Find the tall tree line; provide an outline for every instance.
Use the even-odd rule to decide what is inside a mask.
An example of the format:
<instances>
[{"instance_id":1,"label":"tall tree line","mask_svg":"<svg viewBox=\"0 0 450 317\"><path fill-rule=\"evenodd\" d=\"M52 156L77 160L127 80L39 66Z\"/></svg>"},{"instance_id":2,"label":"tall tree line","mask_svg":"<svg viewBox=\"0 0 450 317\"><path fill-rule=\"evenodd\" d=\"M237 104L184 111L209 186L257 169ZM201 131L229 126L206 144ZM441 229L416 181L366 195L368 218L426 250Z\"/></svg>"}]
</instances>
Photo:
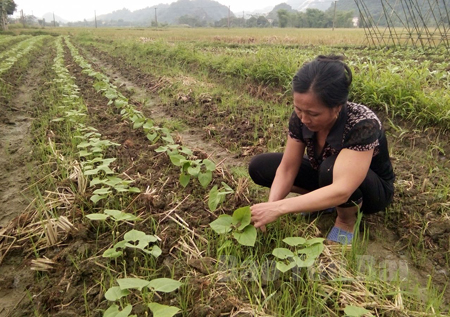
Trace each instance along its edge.
<instances>
[{"instance_id":1,"label":"tall tree line","mask_svg":"<svg viewBox=\"0 0 450 317\"><path fill-rule=\"evenodd\" d=\"M335 27L349 28L354 26L352 20L354 15L353 11L337 11L331 10L323 11L313 8L308 8L305 12L293 11L289 11L285 9L281 9L277 11L278 21L278 26L283 28L287 27L302 28L328 28L332 27L334 22Z\"/></svg>"}]
</instances>

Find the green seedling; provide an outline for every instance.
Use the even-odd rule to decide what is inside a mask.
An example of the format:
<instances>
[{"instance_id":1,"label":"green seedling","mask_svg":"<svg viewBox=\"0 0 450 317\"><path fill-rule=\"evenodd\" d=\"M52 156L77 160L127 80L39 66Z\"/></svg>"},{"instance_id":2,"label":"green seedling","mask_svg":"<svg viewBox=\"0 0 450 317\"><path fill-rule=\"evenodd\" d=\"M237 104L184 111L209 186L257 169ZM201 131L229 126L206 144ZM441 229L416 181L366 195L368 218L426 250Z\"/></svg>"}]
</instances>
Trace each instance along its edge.
<instances>
[{"instance_id":1,"label":"green seedling","mask_svg":"<svg viewBox=\"0 0 450 317\"><path fill-rule=\"evenodd\" d=\"M150 247L149 244L157 241L158 239L152 235L148 235L141 231L135 230L134 229L124 234L124 240L117 242L112 248L108 249L103 253L103 257L108 258L116 258L123 255L123 251L119 249L129 248L138 249L145 253L154 256L156 259L162 252L158 246L154 245Z\"/></svg>"},{"instance_id":2,"label":"green seedling","mask_svg":"<svg viewBox=\"0 0 450 317\"><path fill-rule=\"evenodd\" d=\"M249 246L253 247L256 241L257 233L256 228L250 224L251 220L251 216L250 207L246 206L235 210L232 216L228 215L223 215L219 216L216 220L210 223L210 227L218 234L227 234L231 232L233 237L242 245Z\"/></svg>"},{"instance_id":3,"label":"green seedling","mask_svg":"<svg viewBox=\"0 0 450 317\"><path fill-rule=\"evenodd\" d=\"M295 248L294 252L285 248L275 248L272 253L276 257L282 261L277 261L276 268L283 273L295 267L309 267L313 265L316 260L322 252L324 248L323 241L326 239L320 238L313 238L308 240L304 238L300 237L290 237L283 239L283 242Z\"/></svg>"},{"instance_id":4,"label":"green seedling","mask_svg":"<svg viewBox=\"0 0 450 317\"><path fill-rule=\"evenodd\" d=\"M180 167L181 172L179 179L180 183L184 188L188 185L192 177L197 178L204 189L211 183L213 176L213 172L216 168L215 163L208 159L200 160L191 160L186 157L193 156L193 152L189 148L181 146L177 144L169 144L165 146L162 146L155 150L158 153L166 152L168 155L173 165Z\"/></svg>"},{"instance_id":5,"label":"green seedling","mask_svg":"<svg viewBox=\"0 0 450 317\"><path fill-rule=\"evenodd\" d=\"M78 144L77 148L81 149L85 149L85 150L88 154L91 153L97 153L102 152L110 146L120 146L120 144L115 143L108 140L102 140L96 137L94 137L89 139L89 141L84 141Z\"/></svg>"},{"instance_id":6,"label":"green seedling","mask_svg":"<svg viewBox=\"0 0 450 317\"><path fill-rule=\"evenodd\" d=\"M218 208L218 206L224 202L226 195L234 193L234 190L224 182L221 182L221 183L223 187L219 189L218 189L217 185L213 186L209 193L208 205L209 209L213 212Z\"/></svg>"},{"instance_id":7,"label":"green seedling","mask_svg":"<svg viewBox=\"0 0 450 317\"><path fill-rule=\"evenodd\" d=\"M148 288L151 292L158 292L169 293L174 291L180 287L182 283L173 279L165 278L154 279L149 281L138 278L124 278L122 279L117 279L118 286L111 287L105 294L105 298L110 301L116 301L131 294L130 289L136 289L141 292L144 288ZM149 303L148 306L155 317L171 317L178 313L180 309L176 307L158 304L159 303ZM132 306L130 305L126 306L120 313L118 305L113 304L105 311L104 316L129 316L132 310ZM118 315L113 315L114 312Z\"/></svg>"}]
</instances>

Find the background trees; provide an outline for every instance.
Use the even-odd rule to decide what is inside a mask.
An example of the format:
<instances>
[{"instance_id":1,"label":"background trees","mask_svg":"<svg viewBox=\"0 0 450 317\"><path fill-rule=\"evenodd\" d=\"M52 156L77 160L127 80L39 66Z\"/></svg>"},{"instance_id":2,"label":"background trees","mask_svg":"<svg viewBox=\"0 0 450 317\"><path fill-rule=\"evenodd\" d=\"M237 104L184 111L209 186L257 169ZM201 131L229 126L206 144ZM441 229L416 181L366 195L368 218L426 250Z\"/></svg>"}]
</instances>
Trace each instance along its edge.
<instances>
[{"instance_id":1,"label":"background trees","mask_svg":"<svg viewBox=\"0 0 450 317\"><path fill-rule=\"evenodd\" d=\"M0 0L0 29L3 30L7 30L8 28L8 24L7 17L8 15L12 15L16 9L16 5L14 1L12 0Z\"/></svg>"}]
</instances>

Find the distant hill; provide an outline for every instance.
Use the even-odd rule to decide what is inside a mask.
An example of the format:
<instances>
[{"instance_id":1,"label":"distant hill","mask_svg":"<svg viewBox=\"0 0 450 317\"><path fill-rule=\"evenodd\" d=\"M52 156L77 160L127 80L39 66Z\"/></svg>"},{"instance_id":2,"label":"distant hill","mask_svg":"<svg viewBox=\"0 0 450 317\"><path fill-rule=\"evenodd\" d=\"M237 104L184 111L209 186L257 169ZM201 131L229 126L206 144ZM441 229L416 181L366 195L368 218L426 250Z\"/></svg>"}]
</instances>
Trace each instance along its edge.
<instances>
[{"instance_id":1,"label":"distant hill","mask_svg":"<svg viewBox=\"0 0 450 317\"><path fill-rule=\"evenodd\" d=\"M287 1L288 6L289 5L295 10L300 11L304 11L309 8L313 8L318 9L323 11L327 10L330 6L330 0L291 0Z\"/></svg>"},{"instance_id":2,"label":"distant hill","mask_svg":"<svg viewBox=\"0 0 450 317\"><path fill-rule=\"evenodd\" d=\"M53 13L50 13L50 12L43 15L42 18L45 19L46 23L50 23L53 22ZM62 18L57 15L55 15L55 21L61 23L67 23L68 21Z\"/></svg>"},{"instance_id":3,"label":"distant hill","mask_svg":"<svg viewBox=\"0 0 450 317\"><path fill-rule=\"evenodd\" d=\"M277 14L278 10L285 10L289 12L291 12L295 11L291 6L286 3L282 3L277 5L268 13L267 17L268 19L272 19L274 20L278 19L278 15Z\"/></svg>"},{"instance_id":4,"label":"distant hill","mask_svg":"<svg viewBox=\"0 0 450 317\"><path fill-rule=\"evenodd\" d=\"M105 21L120 20L131 22L135 24L150 24L155 18L155 7L156 9L158 23L178 24L180 17L186 17L186 16L207 22L213 22L228 17L228 7L221 4L216 1L210 0L179 0L168 5L166 4L161 4L134 11L126 9L115 11L109 14L98 16L97 19Z\"/></svg>"}]
</instances>

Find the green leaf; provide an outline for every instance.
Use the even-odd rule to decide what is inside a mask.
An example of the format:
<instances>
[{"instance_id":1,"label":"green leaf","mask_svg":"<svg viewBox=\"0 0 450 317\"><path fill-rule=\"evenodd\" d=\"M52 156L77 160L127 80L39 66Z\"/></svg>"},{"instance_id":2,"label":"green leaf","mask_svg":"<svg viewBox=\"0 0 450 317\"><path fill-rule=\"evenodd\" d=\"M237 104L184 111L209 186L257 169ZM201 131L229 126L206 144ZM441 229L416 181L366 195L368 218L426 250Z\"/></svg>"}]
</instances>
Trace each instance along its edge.
<instances>
[{"instance_id":1,"label":"green leaf","mask_svg":"<svg viewBox=\"0 0 450 317\"><path fill-rule=\"evenodd\" d=\"M319 255L323 252L324 248L324 245L321 243L318 243L311 245L308 247L297 251L298 254L305 254L308 256L315 258L319 257Z\"/></svg>"},{"instance_id":2,"label":"green leaf","mask_svg":"<svg viewBox=\"0 0 450 317\"><path fill-rule=\"evenodd\" d=\"M83 150L79 152L78 151L78 155L81 157L87 157L93 154L94 153L89 152L85 150Z\"/></svg>"},{"instance_id":3,"label":"green leaf","mask_svg":"<svg viewBox=\"0 0 450 317\"><path fill-rule=\"evenodd\" d=\"M84 172L84 175L88 176L91 175L96 175L98 172L103 171L107 174L107 175L115 173L108 167L106 166L98 166L96 169L90 170Z\"/></svg>"},{"instance_id":4,"label":"green leaf","mask_svg":"<svg viewBox=\"0 0 450 317\"><path fill-rule=\"evenodd\" d=\"M109 158L107 159L103 159L100 161L104 162L99 166L110 166L108 165L116 161L118 159L116 158Z\"/></svg>"},{"instance_id":5,"label":"green leaf","mask_svg":"<svg viewBox=\"0 0 450 317\"><path fill-rule=\"evenodd\" d=\"M94 195L92 196L91 196L90 200L94 202L95 205L98 201L99 201L108 197L107 195Z\"/></svg>"},{"instance_id":6,"label":"green leaf","mask_svg":"<svg viewBox=\"0 0 450 317\"><path fill-rule=\"evenodd\" d=\"M173 144L174 142L174 141L171 135L169 134L167 135L162 137L163 140L170 144Z\"/></svg>"},{"instance_id":7,"label":"green leaf","mask_svg":"<svg viewBox=\"0 0 450 317\"><path fill-rule=\"evenodd\" d=\"M131 293L127 290L121 290L120 287L116 286L109 288L108 290L105 294L105 298L110 301L115 301L121 298L130 294Z\"/></svg>"},{"instance_id":8,"label":"green leaf","mask_svg":"<svg viewBox=\"0 0 450 317\"><path fill-rule=\"evenodd\" d=\"M138 289L140 292L145 287L149 286L150 282L142 279L136 278L124 278L122 279L117 279L117 281L119 285L121 290L130 289Z\"/></svg>"},{"instance_id":9,"label":"green leaf","mask_svg":"<svg viewBox=\"0 0 450 317\"><path fill-rule=\"evenodd\" d=\"M132 310L132 305L128 305L121 311L119 311L119 307L118 306L114 304L115 305L110 306L104 313L103 317L128 317Z\"/></svg>"},{"instance_id":10,"label":"green leaf","mask_svg":"<svg viewBox=\"0 0 450 317\"><path fill-rule=\"evenodd\" d=\"M235 239L242 245L249 246L253 247L256 241L257 233L256 229L253 225L249 225L241 232L234 232L232 233Z\"/></svg>"},{"instance_id":11,"label":"green leaf","mask_svg":"<svg viewBox=\"0 0 450 317\"><path fill-rule=\"evenodd\" d=\"M110 188L106 187L102 187L102 188L95 190L93 193L97 195L106 195L111 193L111 192Z\"/></svg>"},{"instance_id":12,"label":"green leaf","mask_svg":"<svg viewBox=\"0 0 450 317\"><path fill-rule=\"evenodd\" d=\"M177 314L180 310L180 309L176 307L163 305L156 303L149 303L148 306L152 312L154 317L171 317Z\"/></svg>"},{"instance_id":13,"label":"green leaf","mask_svg":"<svg viewBox=\"0 0 450 317\"><path fill-rule=\"evenodd\" d=\"M115 250L116 249L121 248L125 248L127 241L123 240L122 240L118 242L114 245Z\"/></svg>"},{"instance_id":14,"label":"green leaf","mask_svg":"<svg viewBox=\"0 0 450 317\"><path fill-rule=\"evenodd\" d=\"M235 220L229 215L221 215L214 221L210 223L210 227L217 233L220 234L224 234L229 232L232 230L232 226L235 224Z\"/></svg>"},{"instance_id":15,"label":"green leaf","mask_svg":"<svg viewBox=\"0 0 450 317\"><path fill-rule=\"evenodd\" d=\"M207 171L204 173L199 173L198 175L198 179L202 187L205 188L209 185L212 180L213 176L211 171Z\"/></svg>"},{"instance_id":16,"label":"green leaf","mask_svg":"<svg viewBox=\"0 0 450 317\"><path fill-rule=\"evenodd\" d=\"M160 146L159 148L155 149L155 152L160 153L165 152L169 149L165 146Z\"/></svg>"},{"instance_id":17,"label":"green leaf","mask_svg":"<svg viewBox=\"0 0 450 317\"><path fill-rule=\"evenodd\" d=\"M139 188L135 187L130 187L129 189L128 187L128 192L135 193L140 193L141 191Z\"/></svg>"},{"instance_id":18,"label":"green leaf","mask_svg":"<svg viewBox=\"0 0 450 317\"><path fill-rule=\"evenodd\" d=\"M284 248L275 248L272 252L272 254L276 257L280 259L286 259L290 257L294 257L294 253L288 249Z\"/></svg>"},{"instance_id":19,"label":"green leaf","mask_svg":"<svg viewBox=\"0 0 450 317\"><path fill-rule=\"evenodd\" d=\"M114 103L116 107L122 108L126 106L129 103L125 100L117 99Z\"/></svg>"},{"instance_id":20,"label":"green leaf","mask_svg":"<svg viewBox=\"0 0 450 317\"><path fill-rule=\"evenodd\" d=\"M242 207L235 210L232 217L235 219L236 223L239 224L238 230L242 230L250 224L251 220L251 213L250 208L251 207L247 206L246 207Z\"/></svg>"},{"instance_id":21,"label":"green leaf","mask_svg":"<svg viewBox=\"0 0 450 317\"><path fill-rule=\"evenodd\" d=\"M85 148L91 145L91 143L84 141L86 142L82 142L77 145L77 148Z\"/></svg>"},{"instance_id":22,"label":"green leaf","mask_svg":"<svg viewBox=\"0 0 450 317\"><path fill-rule=\"evenodd\" d=\"M180 173L179 181L181 185L185 188L189 183L191 176L188 174L186 174L182 173L181 175Z\"/></svg>"},{"instance_id":23,"label":"green leaf","mask_svg":"<svg viewBox=\"0 0 450 317\"><path fill-rule=\"evenodd\" d=\"M179 288L182 284L181 282L172 279L166 278L158 278L160 279L155 279L149 282L148 287L149 287L158 292L162 292L167 293L171 292Z\"/></svg>"},{"instance_id":24,"label":"green leaf","mask_svg":"<svg viewBox=\"0 0 450 317\"><path fill-rule=\"evenodd\" d=\"M142 126L144 125L145 119L141 118L140 119L135 121L133 125L133 129L137 129Z\"/></svg>"},{"instance_id":25,"label":"green leaf","mask_svg":"<svg viewBox=\"0 0 450 317\"><path fill-rule=\"evenodd\" d=\"M124 235L124 240L127 241L144 241L148 243L157 241L157 239L156 237L152 235L148 235L143 232L138 230L132 229Z\"/></svg>"},{"instance_id":26,"label":"green leaf","mask_svg":"<svg viewBox=\"0 0 450 317\"><path fill-rule=\"evenodd\" d=\"M219 195L219 193L217 185L216 185L210 190L209 194L208 205L209 209L213 212L217 209L218 205L223 201L224 197L221 195Z\"/></svg>"},{"instance_id":27,"label":"green leaf","mask_svg":"<svg viewBox=\"0 0 450 317\"><path fill-rule=\"evenodd\" d=\"M190 166L187 171L188 171L189 174L195 177L197 177L200 172L201 167L199 166L194 167Z\"/></svg>"},{"instance_id":28,"label":"green leaf","mask_svg":"<svg viewBox=\"0 0 450 317\"><path fill-rule=\"evenodd\" d=\"M301 237L288 237L282 240L282 241L291 246L295 246L302 245L306 243L306 239Z\"/></svg>"},{"instance_id":29,"label":"green leaf","mask_svg":"<svg viewBox=\"0 0 450 317\"><path fill-rule=\"evenodd\" d=\"M110 216L103 214L96 213L92 214L86 215L87 218L91 220L101 221L105 221Z\"/></svg>"},{"instance_id":30,"label":"green leaf","mask_svg":"<svg viewBox=\"0 0 450 317\"><path fill-rule=\"evenodd\" d=\"M121 211L117 210L105 210L104 213L113 217L115 221L132 221L139 220L139 218L129 213L125 213Z\"/></svg>"},{"instance_id":31,"label":"green leaf","mask_svg":"<svg viewBox=\"0 0 450 317\"><path fill-rule=\"evenodd\" d=\"M147 235L143 232L138 230L133 229L124 234L124 240L129 241L136 241L140 239L145 237Z\"/></svg>"},{"instance_id":32,"label":"green leaf","mask_svg":"<svg viewBox=\"0 0 450 317\"><path fill-rule=\"evenodd\" d=\"M344 314L345 312L346 316L353 317L361 317L367 314L373 315L369 313L371 312L370 311L364 308L355 306L348 306L344 309Z\"/></svg>"},{"instance_id":33,"label":"green leaf","mask_svg":"<svg viewBox=\"0 0 450 317\"><path fill-rule=\"evenodd\" d=\"M224 182L221 182L222 185L225 191L225 192L230 193L234 193L234 191L229 185Z\"/></svg>"},{"instance_id":34,"label":"green leaf","mask_svg":"<svg viewBox=\"0 0 450 317\"><path fill-rule=\"evenodd\" d=\"M126 185L117 185L115 186L114 187L115 191L119 192L117 193L128 192L128 186Z\"/></svg>"},{"instance_id":35,"label":"green leaf","mask_svg":"<svg viewBox=\"0 0 450 317\"><path fill-rule=\"evenodd\" d=\"M294 256L293 259L295 263L298 267L309 267L313 265L315 261L315 258L308 255L303 255L299 256Z\"/></svg>"},{"instance_id":36,"label":"green leaf","mask_svg":"<svg viewBox=\"0 0 450 317\"><path fill-rule=\"evenodd\" d=\"M147 131L153 128L154 125L152 120L150 119L146 119L144 126L143 124L143 129L145 129Z\"/></svg>"},{"instance_id":37,"label":"green leaf","mask_svg":"<svg viewBox=\"0 0 450 317\"><path fill-rule=\"evenodd\" d=\"M186 147L182 147L180 151L180 152L185 154L189 156L192 156L193 154L192 150L190 150L190 149Z\"/></svg>"},{"instance_id":38,"label":"green leaf","mask_svg":"<svg viewBox=\"0 0 450 317\"><path fill-rule=\"evenodd\" d=\"M110 89L103 95L107 98L111 100L112 99L114 99L118 97L117 92L112 89Z\"/></svg>"},{"instance_id":39,"label":"green leaf","mask_svg":"<svg viewBox=\"0 0 450 317\"><path fill-rule=\"evenodd\" d=\"M149 246L149 243L156 242L157 238L156 237L151 235L146 235L145 233L133 229L125 234L124 236L125 246L128 247L143 250ZM133 244L129 242L133 242L135 244Z\"/></svg>"},{"instance_id":40,"label":"green leaf","mask_svg":"<svg viewBox=\"0 0 450 317\"><path fill-rule=\"evenodd\" d=\"M104 212L104 213L113 217L114 218L122 213L122 211L118 210L105 209Z\"/></svg>"},{"instance_id":41,"label":"green leaf","mask_svg":"<svg viewBox=\"0 0 450 317\"><path fill-rule=\"evenodd\" d=\"M107 185L111 187L114 187L120 184L128 184L133 182L131 181L127 181L123 180L120 178L113 176L109 176L111 177L108 177L105 183Z\"/></svg>"},{"instance_id":42,"label":"green leaf","mask_svg":"<svg viewBox=\"0 0 450 317\"><path fill-rule=\"evenodd\" d=\"M216 168L216 164L210 160L208 159L204 159L203 161L203 165L204 163L206 170L207 168L207 171L213 172Z\"/></svg>"},{"instance_id":43,"label":"green leaf","mask_svg":"<svg viewBox=\"0 0 450 317\"><path fill-rule=\"evenodd\" d=\"M107 179L101 179L97 177L93 179L92 179L90 183L91 188L92 187L99 184L105 184L107 181Z\"/></svg>"},{"instance_id":44,"label":"green leaf","mask_svg":"<svg viewBox=\"0 0 450 317\"><path fill-rule=\"evenodd\" d=\"M105 250L105 251L102 255L102 257L109 258L116 258L122 255L124 253L121 251L117 251L116 248L112 248Z\"/></svg>"},{"instance_id":45,"label":"green leaf","mask_svg":"<svg viewBox=\"0 0 450 317\"><path fill-rule=\"evenodd\" d=\"M151 250L147 250L143 249L142 251L147 254L154 256L155 258L159 257L162 253L162 251L158 246L154 245L154 246L149 249Z\"/></svg>"},{"instance_id":46,"label":"green leaf","mask_svg":"<svg viewBox=\"0 0 450 317\"><path fill-rule=\"evenodd\" d=\"M175 155L170 155L170 159L173 165L174 164L176 166L182 166L185 162L189 161L183 156L178 154L173 154Z\"/></svg>"},{"instance_id":47,"label":"green leaf","mask_svg":"<svg viewBox=\"0 0 450 317\"><path fill-rule=\"evenodd\" d=\"M116 219L114 220L119 221L137 221L142 219L132 214L128 213L122 213L114 218Z\"/></svg>"},{"instance_id":48,"label":"green leaf","mask_svg":"<svg viewBox=\"0 0 450 317\"><path fill-rule=\"evenodd\" d=\"M285 262L281 262L277 261L276 266L277 269L283 273L284 273L296 266L295 262L291 262L288 264L283 263Z\"/></svg>"},{"instance_id":49,"label":"green leaf","mask_svg":"<svg viewBox=\"0 0 450 317\"><path fill-rule=\"evenodd\" d=\"M148 133L146 136L149 141L153 143L157 137L159 135L156 132L154 133Z\"/></svg>"}]
</instances>

